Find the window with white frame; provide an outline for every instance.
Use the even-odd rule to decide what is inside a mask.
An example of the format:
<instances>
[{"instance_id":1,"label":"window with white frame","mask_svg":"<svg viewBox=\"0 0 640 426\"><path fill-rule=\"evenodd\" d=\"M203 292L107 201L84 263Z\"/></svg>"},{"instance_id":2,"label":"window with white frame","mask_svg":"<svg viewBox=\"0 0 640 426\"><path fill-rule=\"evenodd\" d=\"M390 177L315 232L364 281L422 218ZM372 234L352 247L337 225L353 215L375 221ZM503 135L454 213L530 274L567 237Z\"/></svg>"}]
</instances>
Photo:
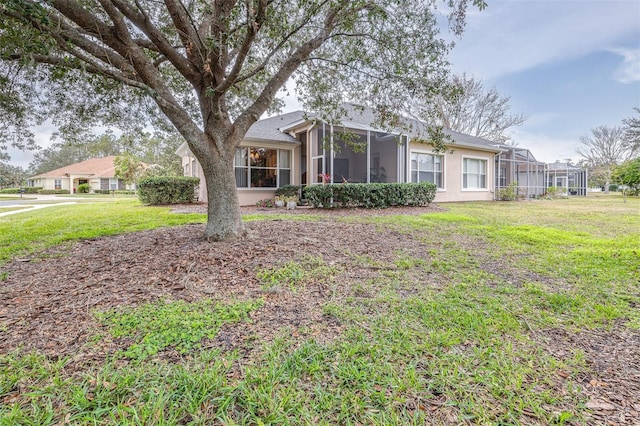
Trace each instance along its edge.
<instances>
[{"instance_id":1,"label":"window with white frame","mask_svg":"<svg viewBox=\"0 0 640 426\"><path fill-rule=\"evenodd\" d=\"M54 182L54 189L58 190L62 189L62 183L61 179L55 179Z\"/></svg>"},{"instance_id":2,"label":"window with white frame","mask_svg":"<svg viewBox=\"0 0 640 426\"><path fill-rule=\"evenodd\" d=\"M487 189L487 159L467 158L463 158L463 189Z\"/></svg>"},{"instance_id":3,"label":"window with white frame","mask_svg":"<svg viewBox=\"0 0 640 426\"><path fill-rule=\"evenodd\" d=\"M235 174L237 187L242 188L275 188L291 184L291 151L265 148L242 147L236 149L235 162Z\"/></svg>"},{"instance_id":4,"label":"window with white frame","mask_svg":"<svg viewBox=\"0 0 640 426\"><path fill-rule=\"evenodd\" d=\"M444 157L440 155L425 153L411 152L411 182L417 183L422 182L429 182L435 184L438 189L444 189L443 171Z\"/></svg>"},{"instance_id":5,"label":"window with white frame","mask_svg":"<svg viewBox=\"0 0 640 426\"><path fill-rule=\"evenodd\" d=\"M110 178L109 181L109 189L112 190L117 190L118 188L118 179L116 178Z\"/></svg>"}]
</instances>

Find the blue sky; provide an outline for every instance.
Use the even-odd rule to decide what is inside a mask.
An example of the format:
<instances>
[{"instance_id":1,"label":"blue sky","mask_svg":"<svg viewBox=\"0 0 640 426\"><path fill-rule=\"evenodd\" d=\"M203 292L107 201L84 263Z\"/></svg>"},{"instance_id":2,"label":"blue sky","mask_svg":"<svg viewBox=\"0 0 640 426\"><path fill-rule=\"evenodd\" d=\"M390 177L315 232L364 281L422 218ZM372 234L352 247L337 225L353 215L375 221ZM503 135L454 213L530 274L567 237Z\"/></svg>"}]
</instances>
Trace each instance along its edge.
<instances>
[{"instance_id":1,"label":"blue sky","mask_svg":"<svg viewBox=\"0 0 640 426\"><path fill-rule=\"evenodd\" d=\"M500 93L511 98L512 112L525 114L527 121L512 132L512 138L520 146L530 148L538 160L549 162L570 158L575 161L579 158L576 152L580 135L588 135L591 129L600 125L618 126L623 119L634 115L633 107L640 107L640 0L487 0L488 8L481 12L470 8L465 32L450 55L453 72L459 73L465 72L483 81L487 88L495 86ZM28 152L10 151L13 164L27 167L32 156ZM48 145L51 130L47 125L37 129L38 141L43 145ZM297 108L294 102L287 101L288 110Z\"/></svg>"},{"instance_id":2,"label":"blue sky","mask_svg":"<svg viewBox=\"0 0 640 426\"><path fill-rule=\"evenodd\" d=\"M484 81L486 87L496 87L500 93L511 98L512 112L525 114L527 121L512 132L513 140L521 146L530 148L538 160L550 162L569 158L576 161L579 157L576 152L580 135L588 135L591 129L600 125L619 126L622 119L638 114L632 109L640 106L640 0L487 0L488 8L481 12L471 12L463 38L457 41L450 58L455 73L465 72Z\"/></svg>"}]
</instances>

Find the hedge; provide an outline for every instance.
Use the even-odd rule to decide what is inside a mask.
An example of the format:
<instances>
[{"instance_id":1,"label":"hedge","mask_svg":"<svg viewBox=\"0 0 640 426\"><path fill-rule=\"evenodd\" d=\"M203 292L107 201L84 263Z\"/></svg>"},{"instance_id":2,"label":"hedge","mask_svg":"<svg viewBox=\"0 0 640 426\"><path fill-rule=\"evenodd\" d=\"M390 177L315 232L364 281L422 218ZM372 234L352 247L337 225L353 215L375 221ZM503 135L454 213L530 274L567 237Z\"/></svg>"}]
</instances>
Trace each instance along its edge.
<instances>
[{"instance_id":1,"label":"hedge","mask_svg":"<svg viewBox=\"0 0 640 426\"><path fill-rule=\"evenodd\" d=\"M195 190L200 181L198 177L184 177L162 176L143 178L138 184L138 196L142 203L152 205L190 203L195 201Z\"/></svg>"},{"instance_id":2,"label":"hedge","mask_svg":"<svg viewBox=\"0 0 640 426\"><path fill-rule=\"evenodd\" d=\"M317 185L307 186L304 191L305 197L314 207L349 207L382 208L407 205L412 206L425 206L432 202L436 193L436 185L428 183L343 183L341 184Z\"/></svg>"},{"instance_id":3,"label":"hedge","mask_svg":"<svg viewBox=\"0 0 640 426\"><path fill-rule=\"evenodd\" d=\"M0 190L0 193L7 194L19 194L23 189L25 194L34 194L38 193L39 190L42 190L42 187L15 187L13 188L5 188Z\"/></svg>"},{"instance_id":4,"label":"hedge","mask_svg":"<svg viewBox=\"0 0 640 426\"><path fill-rule=\"evenodd\" d=\"M55 194L69 194L69 190L61 189L41 189L36 192L39 194L48 194L46 195Z\"/></svg>"},{"instance_id":5,"label":"hedge","mask_svg":"<svg viewBox=\"0 0 640 426\"><path fill-rule=\"evenodd\" d=\"M275 194L276 196L289 197L299 197L300 187L299 185L285 185L276 189Z\"/></svg>"}]
</instances>

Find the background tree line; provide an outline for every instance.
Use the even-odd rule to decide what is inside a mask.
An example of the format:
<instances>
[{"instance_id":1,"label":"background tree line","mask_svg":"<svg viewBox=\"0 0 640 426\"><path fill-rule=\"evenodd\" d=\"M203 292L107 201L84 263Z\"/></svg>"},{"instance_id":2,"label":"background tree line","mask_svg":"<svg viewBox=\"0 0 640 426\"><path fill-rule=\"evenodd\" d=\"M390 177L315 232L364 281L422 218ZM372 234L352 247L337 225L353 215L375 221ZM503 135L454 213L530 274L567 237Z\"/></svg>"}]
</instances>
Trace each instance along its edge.
<instances>
[{"instance_id":1,"label":"background tree line","mask_svg":"<svg viewBox=\"0 0 640 426\"><path fill-rule=\"evenodd\" d=\"M184 140L178 134L157 133L153 134L143 133L138 136L126 135L117 136L110 131L100 135L86 135L82 138L65 140L54 142L51 146L39 150L34 153L34 158L27 169L10 164L9 154L0 152L0 187L16 187L24 184L27 177L48 172L63 167L92 158L96 158L108 156L122 156L134 161L143 162L154 167L150 168L151 173L172 176L182 175L182 169L179 156L175 153Z\"/></svg>"},{"instance_id":2,"label":"background tree line","mask_svg":"<svg viewBox=\"0 0 640 426\"><path fill-rule=\"evenodd\" d=\"M580 137L581 146L576 150L582 158L580 165L589 169L589 185L593 187L600 186L604 188L605 193L609 193L610 185L615 182L629 186L637 185L637 183L621 180L621 176L640 176L640 172L635 173L632 164L640 164L637 160L640 156L640 115L623 119L620 126L600 126L593 128L589 134ZM621 169L628 169L626 173L621 174ZM640 114L640 108L636 107L635 112Z\"/></svg>"}]
</instances>

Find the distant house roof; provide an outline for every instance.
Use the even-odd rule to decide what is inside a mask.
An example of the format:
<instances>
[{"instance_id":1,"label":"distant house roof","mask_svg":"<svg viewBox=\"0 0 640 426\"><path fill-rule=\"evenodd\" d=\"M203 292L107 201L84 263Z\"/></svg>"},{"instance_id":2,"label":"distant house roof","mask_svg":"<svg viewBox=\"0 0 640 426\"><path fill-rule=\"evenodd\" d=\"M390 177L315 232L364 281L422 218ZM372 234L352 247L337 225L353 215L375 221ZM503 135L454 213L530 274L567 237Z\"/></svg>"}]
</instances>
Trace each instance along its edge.
<instances>
[{"instance_id":1,"label":"distant house roof","mask_svg":"<svg viewBox=\"0 0 640 426\"><path fill-rule=\"evenodd\" d=\"M87 160L57 169L31 177L29 179L44 178L52 178L67 177L72 174L75 175L82 175L100 177L115 177L115 172L114 161L116 157L114 155L101 158L95 158Z\"/></svg>"},{"instance_id":2,"label":"distant house roof","mask_svg":"<svg viewBox=\"0 0 640 426\"><path fill-rule=\"evenodd\" d=\"M557 161L553 163L548 163L548 170L553 171L565 171L569 170L573 171L578 170L582 170L581 168L570 164L566 162L563 162Z\"/></svg>"}]
</instances>

